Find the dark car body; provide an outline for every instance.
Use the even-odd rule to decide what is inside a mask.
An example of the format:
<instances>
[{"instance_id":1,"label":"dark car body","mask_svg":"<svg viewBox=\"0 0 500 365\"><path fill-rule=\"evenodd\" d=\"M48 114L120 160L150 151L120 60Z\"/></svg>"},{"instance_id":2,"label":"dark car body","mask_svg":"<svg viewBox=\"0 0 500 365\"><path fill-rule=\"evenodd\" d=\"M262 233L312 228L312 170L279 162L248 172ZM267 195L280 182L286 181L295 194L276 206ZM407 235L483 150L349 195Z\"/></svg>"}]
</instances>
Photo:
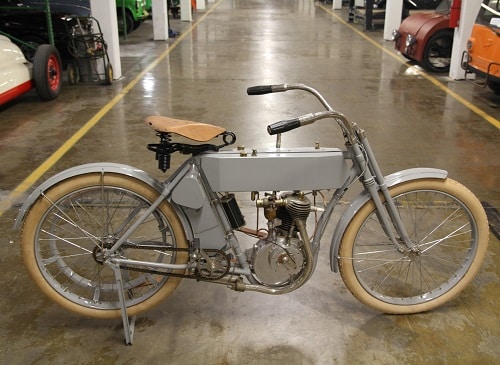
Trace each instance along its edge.
<instances>
[{"instance_id":1,"label":"dark car body","mask_svg":"<svg viewBox=\"0 0 500 365\"><path fill-rule=\"evenodd\" d=\"M27 59L32 62L34 49L21 42L27 43L35 47L39 44L50 43L47 21L44 5L45 1L35 0L0 0L0 30L12 38L14 42L18 44ZM72 2L54 0L50 2L51 21L53 30L54 44L63 59L71 58L67 49L67 44L69 37L68 31L73 25L71 20L66 20L65 17L69 15L90 16L90 8L85 6L83 1L76 0Z\"/></svg>"},{"instance_id":2,"label":"dark car body","mask_svg":"<svg viewBox=\"0 0 500 365\"><path fill-rule=\"evenodd\" d=\"M31 61L38 44L50 43L45 8L46 4L45 0L0 0L0 31L11 38L22 50L26 58ZM76 24L73 20L64 20L70 16L87 17L91 15L90 0L50 0L49 4L54 38L54 44L58 50L64 63L72 57L67 48L69 37L68 30ZM118 26L121 31L125 26L127 33L137 28L147 17L147 12L142 8L146 0L116 0ZM126 23L122 22L125 15ZM27 46L26 43L32 46Z\"/></svg>"},{"instance_id":3,"label":"dark car body","mask_svg":"<svg viewBox=\"0 0 500 365\"><path fill-rule=\"evenodd\" d=\"M450 26L448 8L444 7L438 11L431 13L416 13L411 15L404 19L399 28L394 31L395 49L399 51L405 57L416 62L426 70L432 72L448 72L451 58L454 30Z\"/></svg>"}]
</instances>

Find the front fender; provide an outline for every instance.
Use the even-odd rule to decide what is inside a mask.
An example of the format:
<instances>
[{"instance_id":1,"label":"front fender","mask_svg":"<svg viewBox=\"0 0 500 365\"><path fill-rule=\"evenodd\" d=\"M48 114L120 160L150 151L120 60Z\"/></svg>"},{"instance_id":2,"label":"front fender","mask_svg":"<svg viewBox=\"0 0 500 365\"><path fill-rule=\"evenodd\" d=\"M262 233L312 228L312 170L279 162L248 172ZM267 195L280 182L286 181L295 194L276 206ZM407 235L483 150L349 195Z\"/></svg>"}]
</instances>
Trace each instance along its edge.
<instances>
[{"instance_id":1,"label":"front fender","mask_svg":"<svg viewBox=\"0 0 500 365\"><path fill-rule=\"evenodd\" d=\"M330 263L332 271L338 272L338 262L337 260L340 243L348 224L365 203L369 201L371 198L367 190L364 190L355 198L339 220L334 232L330 248ZM447 171L438 169L428 168L415 168L397 172L385 177L386 186L389 187L413 180L429 178L442 179L446 179L448 174Z\"/></svg>"},{"instance_id":2,"label":"front fender","mask_svg":"<svg viewBox=\"0 0 500 365\"><path fill-rule=\"evenodd\" d=\"M94 173L98 172L105 173L115 173L130 176L143 182L155 189L159 194L163 192L164 187L162 183L144 171L127 165L115 163L102 162L98 163L93 163L76 166L63 171L51 177L36 188L25 201L18 214L15 221L14 228L15 230L19 230L29 209L42 194L44 192L55 184L72 177L90 173ZM185 228L186 227L185 223L184 215L176 205L172 204L179 216Z\"/></svg>"}]
</instances>

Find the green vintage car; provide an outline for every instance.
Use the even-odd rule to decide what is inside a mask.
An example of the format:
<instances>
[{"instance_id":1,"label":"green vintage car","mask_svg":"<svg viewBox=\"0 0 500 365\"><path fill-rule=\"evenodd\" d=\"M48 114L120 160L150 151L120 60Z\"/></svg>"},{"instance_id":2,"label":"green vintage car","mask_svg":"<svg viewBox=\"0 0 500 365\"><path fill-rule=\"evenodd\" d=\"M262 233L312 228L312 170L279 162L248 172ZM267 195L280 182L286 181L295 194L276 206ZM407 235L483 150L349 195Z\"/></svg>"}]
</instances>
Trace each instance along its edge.
<instances>
[{"instance_id":1,"label":"green vintage car","mask_svg":"<svg viewBox=\"0 0 500 365\"><path fill-rule=\"evenodd\" d=\"M126 31L128 33L138 28L143 21L146 20L149 14L147 10L146 11L147 7L151 8L151 0L116 0L117 12L118 23L118 27L120 32Z\"/></svg>"}]
</instances>

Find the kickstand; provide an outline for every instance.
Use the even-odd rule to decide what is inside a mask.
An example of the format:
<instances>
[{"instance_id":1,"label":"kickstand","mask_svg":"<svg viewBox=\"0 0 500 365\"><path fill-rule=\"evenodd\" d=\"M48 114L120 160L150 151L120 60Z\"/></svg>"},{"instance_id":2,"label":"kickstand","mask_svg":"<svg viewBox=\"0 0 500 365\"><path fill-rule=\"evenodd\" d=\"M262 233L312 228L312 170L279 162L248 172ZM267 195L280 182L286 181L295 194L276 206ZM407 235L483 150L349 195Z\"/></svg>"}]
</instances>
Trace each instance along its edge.
<instances>
[{"instance_id":1,"label":"kickstand","mask_svg":"<svg viewBox=\"0 0 500 365\"><path fill-rule=\"evenodd\" d=\"M113 264L109 264L112 268L115 274L120 304L121 309L121 313L125 338L125 345L132 345L134 333L136 316L130 318L127 313L124 290L123 282L121 272L119 265Z\"/></svg>"}]
</instances>

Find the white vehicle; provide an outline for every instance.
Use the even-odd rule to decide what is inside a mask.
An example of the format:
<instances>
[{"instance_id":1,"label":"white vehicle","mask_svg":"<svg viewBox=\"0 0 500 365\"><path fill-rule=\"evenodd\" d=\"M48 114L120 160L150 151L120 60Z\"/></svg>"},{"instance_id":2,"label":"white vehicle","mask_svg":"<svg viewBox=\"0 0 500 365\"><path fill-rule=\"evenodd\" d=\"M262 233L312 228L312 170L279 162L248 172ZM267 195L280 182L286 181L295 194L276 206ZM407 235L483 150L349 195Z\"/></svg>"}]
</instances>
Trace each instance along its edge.
<instances>
[{"instance_id":1,"label":"white vehicle","mask_svg":"<svg viewBox=\"0 0 500 365\"><path fill-rule=\"evenodd\" d=\"M37 49L32 63L27 61L19 47L8 38L0 34L0 106L34 88L42 100L51 100L56 98L59 94L62 81L62 74L61 59L57 50L54 46L46 44L39 45Z\"/></svg>"}]
</instances>

